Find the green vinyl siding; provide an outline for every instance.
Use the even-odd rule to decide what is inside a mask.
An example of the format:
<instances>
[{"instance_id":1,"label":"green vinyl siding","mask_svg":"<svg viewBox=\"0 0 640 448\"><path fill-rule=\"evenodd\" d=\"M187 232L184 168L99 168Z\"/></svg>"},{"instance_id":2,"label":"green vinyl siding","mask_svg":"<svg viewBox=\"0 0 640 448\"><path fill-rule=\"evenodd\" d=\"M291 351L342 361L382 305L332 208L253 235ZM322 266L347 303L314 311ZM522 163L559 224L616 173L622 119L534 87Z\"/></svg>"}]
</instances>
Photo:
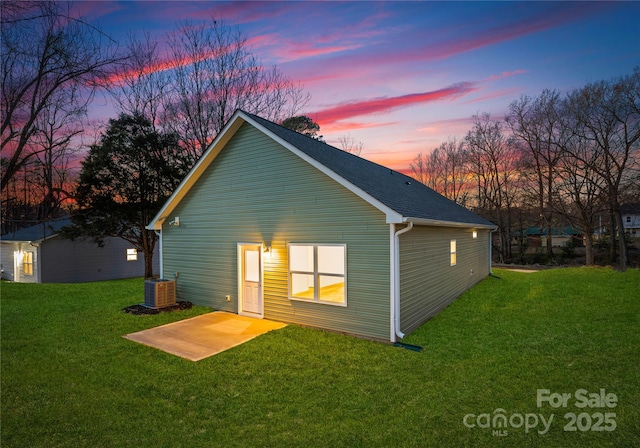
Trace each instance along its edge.
<instances>
[{"instance_id":1,"label":"green vinyl siding","mask_svg":"<svg viewBox=\"0 0 640 448\"><path fill-rule=\"evenodd\" d=\"M165 278L173 278L177 272L177 299L232 312L238 312L237 243L263 243L271 248L271 253L263 253L264 273L264 318L306 325L389 340L389 226L385 222L385 215L252 126L244 123L171 214L180 218L180 227L163 224L163 269ZM287 243L347 244L347 307L289 300ZM231 295L232 302L225 301L225 295Z\"/></svg>"},{"instance_id":2,"label":"green vinyl siding","mask_svg":"<svg viewBox=\"0 0 640 448\"><path fill-rule=\"evenodd\" d=\"M488 252L489 230L479 230L476 240L472 236L472 229L415 226L414 229L400 236L400 301L401 332L407 333L415 329L449 304L474 284L488 276L489 272ZM450 266L450 241L456 239L456 266Z\"/></svg>"}]
</instances>

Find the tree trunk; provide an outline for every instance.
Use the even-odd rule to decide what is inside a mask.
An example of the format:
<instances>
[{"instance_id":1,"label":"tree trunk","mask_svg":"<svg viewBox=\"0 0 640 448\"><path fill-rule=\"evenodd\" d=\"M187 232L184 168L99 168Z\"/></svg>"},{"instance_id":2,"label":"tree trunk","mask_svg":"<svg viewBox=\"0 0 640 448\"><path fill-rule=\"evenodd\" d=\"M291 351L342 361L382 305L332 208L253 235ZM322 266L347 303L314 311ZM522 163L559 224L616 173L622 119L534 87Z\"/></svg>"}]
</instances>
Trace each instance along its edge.
<instances>
[{"instance_id":1,"label":"tree trunk","mask_svg":"<svg viewBox=\"0 0 640 448\"><path fill-rule=\"evenodd\" d=\"M616 223L618 231L618 242L619 258L620 270L625 271L627 267L627 260L626 239L624 231L624 227L621 214L619 210L614 210L614 216Z\"/></svg>"},{"instance_id":2,"label":"tree trunk","mask_svg":"<svg viewBox=\"0 0 640 448\"><path fill-rule=\"evenodd\" d=\"M585 236L585 254L586 258L585 263L586 266L590 266L594 265L593 241L593 230L589 228L590 229L586 229Z\"/></svg>"},{"instance_id":3,"label":"tree trunk","mask_svg":"<svg viewBox=\"0 0 640 448\"><path fill-rule=\"evenodd\" d=\"M152 278L153 276L153 253L150 254L144 253L145 275L145 279Z\"/></svg>"},{"instance_id":4,"label":"tree trunk","mask_svg":"<svg viewBox=\"0 0 640 448\"><path fill-rule=\"evenodd\" d=\"M551 222L547 220L546 227L546 234L547 238L546 245L546 254L550 262L551 259L552 261L553 256L552 239L552 229Z\"/></svg>"},{"instance_id":5,"label":"tree trunk","mask_svg":"<svg viewBox=\"0 0 640 448\"><path fill-rule=\"evenodd\" d=\"M155 246L156 234L143 228L142 232L143 248L145 268L145 278L151 278L154 276L153 269L153 255Z\"/></svg>"},{"instance_id":6,"label":"tree trunk","mask_svg":"<svg viewBox=\"0 0 640 448\"><path fill-rule=\"evenodd\" d=\"M610 229L610 248L609 246L610 255L609 253L610 258L609 262L614 263L616 259L616 221L613 209L611 207L609 211Z\"/></svg>"}]
</instances>

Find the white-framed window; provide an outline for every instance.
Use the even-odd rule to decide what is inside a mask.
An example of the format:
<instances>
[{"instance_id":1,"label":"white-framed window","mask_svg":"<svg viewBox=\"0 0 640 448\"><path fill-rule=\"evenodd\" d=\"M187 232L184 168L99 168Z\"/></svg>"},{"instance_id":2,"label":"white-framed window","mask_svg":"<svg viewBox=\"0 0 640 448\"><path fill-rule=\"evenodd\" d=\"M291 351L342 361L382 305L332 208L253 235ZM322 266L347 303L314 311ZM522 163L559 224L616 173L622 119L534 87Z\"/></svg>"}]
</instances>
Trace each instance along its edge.
<instances>
[{"instance_id":1,"label":"white-framed window","mask_svg":"<svg viewBox=\"0 0 640 448\"><path fill-rule=\"evenodd\" d=\"M455 239L450 240L450 264L451 266L455 266L457 262L457 244Z\"/></svg>"},{"instance_id":2,"label":"white-framed window","mask_svg":"<svg viewBox=\"0 0 640 448\"><path fill-rule=\"evenodd\" d=\"M308 301L327 304L346 306L346 244L316 244L290 243L288 247L289 257L289 295L291 299Z\"/></svg>"},{"instance_id":3,"label":"white-framed window","mask_svg":"<svg viewBox=\"0 0 640 448\"><path fill-rule=\"evenodd\" d=\"M22 272L24 275L28 275L32 276L33 274L33 252L31 251L25 251L24 253L23 251L22 264Z\"/></svg>"},{"instance_id":4,"label":"white-framed window","mask_svg":"<svg viewBox=\"0 0 640 448\"><path fill-rule=\"evenodd\" d=\"M134 249L126 249L126 257L127 261L137 261L138 259L138 253L137 249L133 248Z\"/></svg>"}]
</instances>

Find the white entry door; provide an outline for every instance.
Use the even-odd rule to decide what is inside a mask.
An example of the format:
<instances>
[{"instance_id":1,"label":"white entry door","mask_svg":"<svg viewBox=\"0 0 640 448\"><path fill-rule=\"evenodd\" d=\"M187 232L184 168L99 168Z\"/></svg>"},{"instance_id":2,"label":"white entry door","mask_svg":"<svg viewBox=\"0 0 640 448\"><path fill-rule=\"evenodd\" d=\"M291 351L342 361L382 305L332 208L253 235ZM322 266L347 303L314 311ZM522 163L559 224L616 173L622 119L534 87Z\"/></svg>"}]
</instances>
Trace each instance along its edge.
<instances>
[{"instance_id":1,"label":"white entry door","mask_svg":"<svg viewBox=\"0 0 640 448\"><path fill-rule=\"evenodd\" d=\"M262 271L262 262L261 258L262 252L262 245L248 244L241 244L239 247L239 278L240 282L239 289L239 314L257 317L263 317Z\"/></svg>"}]
</instances>

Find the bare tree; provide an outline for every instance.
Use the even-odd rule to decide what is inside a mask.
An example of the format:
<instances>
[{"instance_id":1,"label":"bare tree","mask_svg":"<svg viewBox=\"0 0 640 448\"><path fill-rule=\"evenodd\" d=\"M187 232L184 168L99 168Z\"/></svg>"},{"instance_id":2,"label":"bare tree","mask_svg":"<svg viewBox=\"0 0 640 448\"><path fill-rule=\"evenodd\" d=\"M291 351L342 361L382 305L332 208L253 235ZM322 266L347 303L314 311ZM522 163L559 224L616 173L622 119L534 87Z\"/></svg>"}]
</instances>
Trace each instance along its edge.
<instances>
[{"instance_id":1,"label":"bare tree","mask_svg":"<svg viewBox=\"0 0 640 448\"><path fill-rule=\"evenodd\" d=\"M470 172L476 183L478 208L488 217L496 221L500 243L498 254L503 262L511 257L511 242L512 210L516 202L520 190L519 177L519 152L510 138L505 135L502 122L491 119L490 114L474 115L474 127L468 133L465 139L470 167Z\"/></svg>"},{"instance_id":2,"label":"bare tree","mask_svg":"<svg viewBox=\"0 0 640 448\"><path fill-rule=\"evenodd\" d=\"M117 60L116 51L110 40L96 28L70 15L68 7L51 1L27 2L8 1L1 3L2 21L1 102L2 106L1 129L1 148L3 155L3 171L1 181L3 195L11 179L25 166L37 158L38 154L45 150L41 145L34 144L34 138L43 131L39 126L43 114L50 108L60 108L60 101L70 97L70 101L66 106L70 113L72 108L80 114L92 98L93 90L110 66ZM49 118L62 116L55 113L49 113ZM71 96L63 93L72 91Z\"/></svg>"},{"instance_id":3,"label":"bare tree","mask_svg":"<svg viewBox=\"0 0 640 448\"><path fill-rule=\"evenodd\" d=\"M410 165L412 176L417 180L435 191L438 191L437 180L437 176L433 165L430 160L432 154L420 152L414 158Z\"/></svg>"},{"instance_id":4,"label":"bare tree","mask_svg":"<svg viewBox=\"0 0 640 448\"><path fill-rule=\"evenodd\" d=\"M547 256L551 258L553 254L551 239L555 205L554 190L554 183L557 178L557 167L564 153L563 150L572 134L563 124L560 110L561 99L558 91L544 90L539 97L535 98L524 96L509 105L510 114L505 118L515 138L521 143L521 147L525 150L525 160L528 161L529 170L523 173L530 174L533 179L529 186L537 199L541 223L546 229L547 240L546 249Z\"/></svg>"},{"instance_id":5,"label":"bare tree","mask_svg":"<svg viewBox=\"0 0 640 448\"><path fill-rule=\"evenodd\" d=\"M207 23L184 22L170 37L171 59L170 65L174 67L175 84L172 93L164 107L166 125L175 124L174 131L178 133L194 161L202 154L235 111L239 108L275 121L293 116L308 102L309 97L300 86L290 81L275 67L263 67L252 53L245 36L236 28L231 27L218 20L212 20Z\"/></svg>"},{"instance_id":6,"label":"bare tree","mask_svg":"<svg viewBox=\"0 0 640 448\"><path fill-rule=\"evenodd\" d=\"M340 148L344 151L355 155L360 156L364 148L364 144L360 141L356 141L354 138L349 135L345 135L338 138L338 142L340 146Z\"/></svg>"},{"instance_id":7,"label":"bare tree","mask_svg":"<svg viewBox=\"0 0 640 448\"><path fill-rule=\"evenodd\" d=\"M611 81L591 83L580 89L571 93L569 100L581 134L592 146L597 155L589 159L582 160L603 179L603 192L606 196L611 216L611 248L615 248L616 232L618 237L619 264L621 269L627 269L627 251L620 207L620 200L626 189L632 185L634 174L640 160L640 71L636 70L633 74ZM591 161L596 159L598 163Z\"/></svg>"},{"instance_id":8,"label":"bare tree","mask_svg":"<svg viewBox=\"0 0 640 448\"><path fill-rule=\"evenodd\" d=\"M149 119L152 125L157 126L166 96L171 92L173 80L168 66L161 63L163 56L160 50L160 42L154 39L149 32L144 32L141 37L132 33L129 37L127 48L127 58L123 61L117 74L110 79L106 86L120 112L132 116L143 116Z\"/></svg>"},{"instance_id":9,"label":"bare tree","mask_svg":"<svg viewBox=\"0 0 640 448\"><path fill-rule=\"evenodd\" d=\"M39 202L37 221L43 221L57 217L62 209L63 202L71 196L73 175L69 166L71 160L79 151L78 144L74 141L83 131L81 124L85 111L79 89L71 87L52 94L49 107L43 110L35 122L39 130L33 137L32 147L35 149L36 157L33 162L36 175L34 181L39 189L35 202Z\"/></svg>"},{"instance_id":10,"label":"bare tree","mask_svg":"<svg viewBox=\"0 0 640 448\"><path fill-rule=\"evenodd\" d=\"M410 165L414 177L421 182L444 196L464 206L468 205L469 193L469 181L467 161L467 157L463 141L459 141L455 138L451 137L428 154L419 153L414 159Z\"/></svg>"},{"instance_id":11,"label":"bare tree","mask_svg":"<svg viewBox=\"0 0 640 448\"><path fill-rule=\"evenodd\" d=\"M558 178L555 184L558 199L555 204L559 213L575 226L581 229L585 245L585 265L594 265L593 239L595 228L595 218L602 209L603 203L602 191L605 183L603 178L599 176L595 168L601 161L598 153L588 141L576 133L565 150L567 154L560 162L557 168L557 174ZM576 122L573 129L578 130Z\"/></svg>"}]
</instances>

